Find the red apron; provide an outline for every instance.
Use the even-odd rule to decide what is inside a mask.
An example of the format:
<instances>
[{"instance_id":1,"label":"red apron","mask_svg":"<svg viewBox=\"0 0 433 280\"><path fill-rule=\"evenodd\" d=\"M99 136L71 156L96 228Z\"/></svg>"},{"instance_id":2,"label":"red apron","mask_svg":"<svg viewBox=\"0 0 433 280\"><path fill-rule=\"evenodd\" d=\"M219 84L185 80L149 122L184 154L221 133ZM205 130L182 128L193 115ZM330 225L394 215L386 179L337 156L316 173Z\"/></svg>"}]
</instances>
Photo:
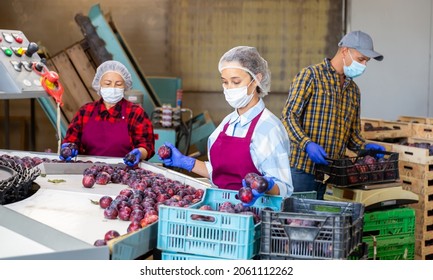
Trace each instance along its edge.
<instances>
[{"instance_id":1,"label":"red apron","mask_svg":"<svg viewBox=\"0 0 433 280\"><path fill-rule=\"evenodd\" d=\"M225 133L229 125L229 122L227 122L212 146L210 152L210 156L213 170L212 175L212 180L214 184L223 189L238 190L242 187L242 180L247 173L254 172L260 175L261 174L254 165L251 155L250 150L251 139L256 125L263 111L252 120L246 136L244 138L229 136Z\"/></svg>"},{"instance_id":2,"label":"red apron","mask_svg":"<svg viewBox=\"0 0 433 280\"><path fill-rule=\"evenodd\" d=\"M82 143L84 150L87 155L118 157L123 157L132 150L131 142L128 130L128 124L126 118L126 104L122 103L122 120L115 120L114 124L106 120L96 120L97 113L98 109L93 111L88 121L83 128L82 139Z\"/></svg>"}]
</instances>

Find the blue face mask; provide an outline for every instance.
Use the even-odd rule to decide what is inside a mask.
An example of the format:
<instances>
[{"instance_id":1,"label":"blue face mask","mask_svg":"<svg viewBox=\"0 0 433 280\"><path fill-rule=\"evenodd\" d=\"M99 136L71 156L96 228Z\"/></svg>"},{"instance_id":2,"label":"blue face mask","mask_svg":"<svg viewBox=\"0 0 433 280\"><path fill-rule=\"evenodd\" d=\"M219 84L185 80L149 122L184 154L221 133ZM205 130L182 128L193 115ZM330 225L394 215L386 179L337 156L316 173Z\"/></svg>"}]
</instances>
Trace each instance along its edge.
<instances>
[{"instance_id":1,"label":"blue face mask","mask_svg":"<svg viewBox=\"0 0 433 280\"><path fill-rule=\"evenodd\" d=\"M366 65L364 65L354 60L349 50L349 54L352 60L352 63L348 66L345 65L344 57L343 59L344 65L343 67L344 73L347 77L354 78L355 78L361 75L365 71L366 67Z\"/></svg>"}]
</instances>

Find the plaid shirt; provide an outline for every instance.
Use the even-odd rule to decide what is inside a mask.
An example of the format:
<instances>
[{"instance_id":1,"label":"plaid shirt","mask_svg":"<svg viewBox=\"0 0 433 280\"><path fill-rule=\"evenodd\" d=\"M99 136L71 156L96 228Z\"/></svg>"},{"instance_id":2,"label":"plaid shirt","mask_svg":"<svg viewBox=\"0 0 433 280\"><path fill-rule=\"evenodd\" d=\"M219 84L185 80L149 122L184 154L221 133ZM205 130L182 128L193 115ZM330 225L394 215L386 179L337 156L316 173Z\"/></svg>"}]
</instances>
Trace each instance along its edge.
<instances>
[{"instance_id":1,"label":"plaid shirt","mask_svg":"<svg viewBox=\"0 0 433 280\"><path fill-rule=\"evenodd\" d=\"M347 77L342 88L340 82L340 77L332 66L329 59L325 59L322 63L307 67L300 71L294 79L290 87L288 97L282 113L282 120L291 141L291 166L309 173L314 173L314 164L309 158L305 150L308 143L312 141L323 147L329 158L337 159L343 157L347 148L351 150L359 150L365 141L361 136L360 111L360 92L358 87L352 79Z\"/></svg>"},{"instance_id":2,"label":"plaid shirt","mask_svg":"<svg viewBox=\"0 0 433 280\"><path fill-rule=\"evenodd\" d=\"M92 112L96 110L97 114L95 118L96 121L107 121L113 123L122 119L122 106L126 106L126 115L131 143L131 150L135 148L142 147L146 149L148 153L148 157L145 159L150 159L155 153L154 147L155 143L154 139L153 126L148 116L142 107L127 100L123 99L114 106L108 110L107 109L102 99L83 105L75 115L68 128L63 143L74 143L78 145L79 149L79 153L84 154L84 150L82 149L81 140L83 129L91 116Z\"/></svg>"}]
</instances>

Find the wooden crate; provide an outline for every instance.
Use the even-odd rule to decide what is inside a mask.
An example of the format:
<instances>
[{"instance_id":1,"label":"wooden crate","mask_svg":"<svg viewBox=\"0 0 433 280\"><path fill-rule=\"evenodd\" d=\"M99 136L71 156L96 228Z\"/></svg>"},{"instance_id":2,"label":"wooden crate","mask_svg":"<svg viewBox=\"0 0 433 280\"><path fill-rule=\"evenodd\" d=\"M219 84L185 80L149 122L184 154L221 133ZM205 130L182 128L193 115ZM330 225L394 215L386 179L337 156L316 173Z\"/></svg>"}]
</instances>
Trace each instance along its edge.
<instances>
[{"instance_id":1,"label":"wooden crate","mask_svg":"<svg viewBox=\"0 0 433 280\"><path fill-rule=\"evenodd\" d=\"M412 137L425 139L429 140L433 140L433 124L421 124L413 123L412 126Z\"/></svg>"},{"instance_id":2,"label":"wooden crate","mask_svg":"<svg viewBox=\"0 0 433 280\"><path fill-rule=\"evenodd\" d=\"M423 164L433 164L433 156L429 154L429 150L424 148L415 147L411 146L392 143L380 142L381 141L366 140L367 143L376 143L384 146L387 151L399 153L399 160L416 163ZM433 144L433 140L410 137L407 139L408 143L420 143L424 142Z\"/></svg>"},{"instance_id":3,"label":"wooden crate","mask_svg":"<svg viewBox=\"0 0 433 280\"><path fill-rule=\"evenodd\" d=\"M402 122L413 123L432 124L433 124L433 118L424 117L414 116L399 116L398 119L398 121Z\"/></svg>"},{"instance_id":4,"label":"wooden crate","mask_svg":"<svg viewBox=\"0 0 433 280\"><path fill-rule=\"evenodd\" d=\"M92 88L91 85L95 72L95 67L81 46L81 43L77 43L72 46L50 58L47 62L48 69L55 71L59 74L60 80L64 88L64 92L62 97L63 105L61 109L67 124L71 121L73 117L80 107L85 104L94 100L99 97Z\"/></svg>"},{"instance_id":5,"label":"wooden crate","mask_svg":"<svg viewBox=\"0 0 433 280\"><path fill-rule=\"evenodd\" d=\"M426 245L426 240L422 239L416 239L415 242L415 259L418 260L432 260L433 258L433 245L429 244L427 244ZM427 241L429 243L433 242L430 240L429 239L430 242Z\"/></svg>"},{"instance_id":6,"label":"wooden crate","mask_svg":"<svg viewBox=\"0 0 433 280\"><path fill-rule=\"evenodd\" d=\"M419 195L429 195L433 194L433 180L424 178L425 179L416 178L405 176L400 174L400 181L401 179L403 189L411 191Z\"/></svg>"},{"instance_id":7,"label":"wooden crate","mask_svg":"<svg viewBox=\"0 0 433 280\"><path fill-rule=\"evenodd\" d=\"M96 92L92 87L92 83L94 76L96 72L96 67L90 56L86 53L82 46L81 42L74 45L66 50L66 52L74 67L81 79L87 90L91 96L93 100L99 99L99 95Z\"/></svg>"},{"instance_id":8,"label":"wooden crate","mask_svg":"<svg viewBox=\"0 0 433 280\"><path fill-rule=\"evenodd\" d=\"M365 139L380 140L394 138L400 138L411 137L412 134L411 123L407 123L394 121L390 121L375 119L361 118L361 131L362 135ZM366 125L370 125L376 130L366 130Z\"/></svg>"},{"instance_id":9,"label":"wooden crate","mask_svg":"<svg viewBox=\"0 0 433 280\"><path fill-rule=\"evenodd\" d=\"M399 174L404 176L409 177L420 179L433 179L433 164L423 164L415 163L407 161L399 160Z\"/></svg>"},{"instance_id":10,"label":"wooden crate","mask_svg":"<svg viewBox=\"0 0 433 280\"><path fill-rule=\"evenodd\" d=\"M433 210L423 209L419 209L413 208L415 211L416 224L433 224Z\"/></svg>"}]
</instances>

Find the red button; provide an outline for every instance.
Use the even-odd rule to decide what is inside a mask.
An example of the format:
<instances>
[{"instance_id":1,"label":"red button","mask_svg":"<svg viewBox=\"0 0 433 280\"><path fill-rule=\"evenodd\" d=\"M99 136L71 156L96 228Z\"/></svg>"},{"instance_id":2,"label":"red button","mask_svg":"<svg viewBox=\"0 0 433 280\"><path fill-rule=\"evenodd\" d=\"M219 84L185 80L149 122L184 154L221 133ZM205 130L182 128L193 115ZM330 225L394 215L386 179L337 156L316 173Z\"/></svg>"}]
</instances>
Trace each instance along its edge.
<instances>
[{"instance_id":1,"label":"red button","mask_svg":"<svg viewBox=\"0 0 433 280\"><path fill-rule=\"evenodd\" d=\"M12 35L17 43L21 44L23 42L23 38L17 34L13 33Z\"/></svg>"}]
</instances>

